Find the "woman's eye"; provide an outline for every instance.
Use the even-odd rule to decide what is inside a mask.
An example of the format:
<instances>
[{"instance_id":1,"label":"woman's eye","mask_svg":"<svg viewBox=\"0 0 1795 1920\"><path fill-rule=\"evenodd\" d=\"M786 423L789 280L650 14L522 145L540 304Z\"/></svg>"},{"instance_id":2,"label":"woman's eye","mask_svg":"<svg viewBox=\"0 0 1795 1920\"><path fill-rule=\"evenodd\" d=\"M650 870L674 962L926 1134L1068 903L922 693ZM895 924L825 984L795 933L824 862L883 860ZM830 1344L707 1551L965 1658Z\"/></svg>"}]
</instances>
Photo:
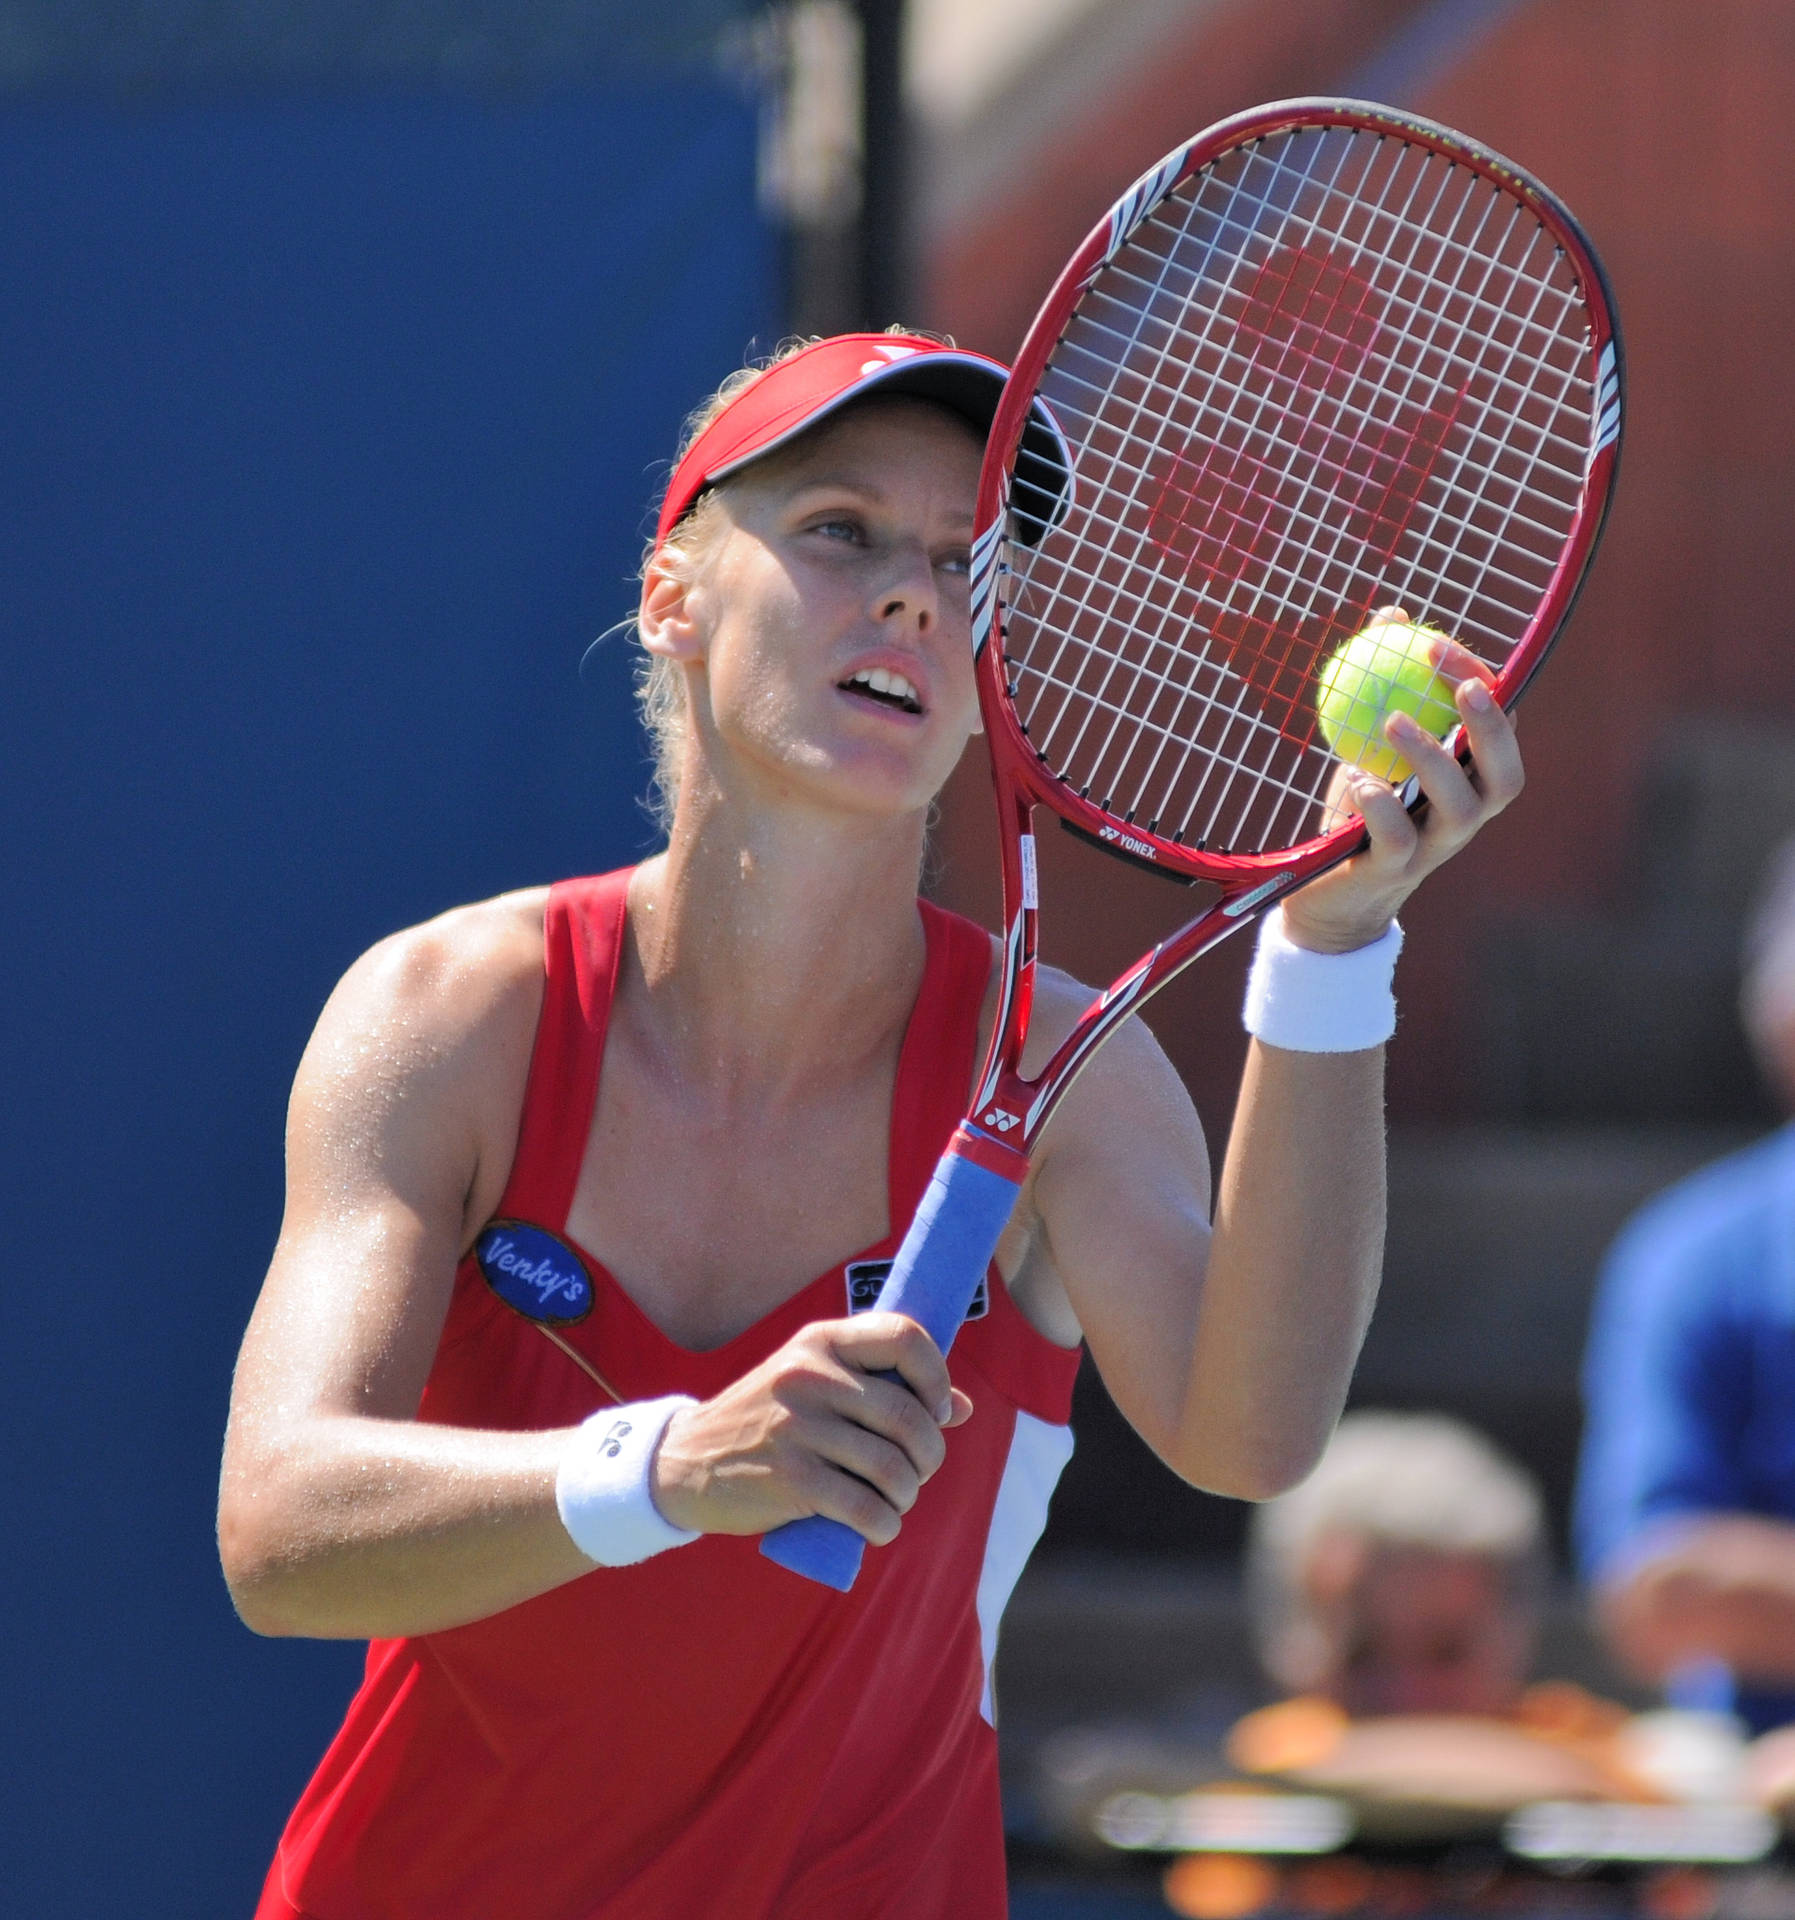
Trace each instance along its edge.
<instances>
[{"instance_id":1,"label":"woman's eye","mask_svg":"<svg viewBox=\"0 0 1795 1920\"><path fill-rule=\"evenodd\" d=\"M863 528L858 520L850 516L832 516L815 524L814 530L832 539L858 542L863 538Z\"/></svg>"},{"instance_id":2,"label":"woman's eye","mask_svg":"<svg viewBox=\"0 0 1795 1920\"><path fill-rule=\"evenodd\" d=\"M935 562L939 569L948 573L961 576L968 575L970 571L970 552L958 552L944 556Z\"/></svg>"}]
</instances>

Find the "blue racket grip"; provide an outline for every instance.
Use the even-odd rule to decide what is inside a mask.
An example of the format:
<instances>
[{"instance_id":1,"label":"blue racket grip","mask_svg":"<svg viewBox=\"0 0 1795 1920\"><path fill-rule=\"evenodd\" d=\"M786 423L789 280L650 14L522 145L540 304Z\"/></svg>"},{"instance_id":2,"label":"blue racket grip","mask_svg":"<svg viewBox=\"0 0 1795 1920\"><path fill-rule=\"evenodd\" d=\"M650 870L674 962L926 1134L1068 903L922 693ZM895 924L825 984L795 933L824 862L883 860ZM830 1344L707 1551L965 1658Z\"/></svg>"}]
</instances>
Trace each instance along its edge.
<instances>
[{"instance_id":1,"label":"blue racket grip","mask_svg":"<svg viewBox=\"0 0 1795 1920\"><path fill-rule=\"evenodd\" d=\"M918 1322L946 1354L963 1321L1014 1205L1028 1163L1023 1155L963 1126L939 1161L877 1301L877 1310L901 1312ZM844 1593L852 1587L860 1566L866 1541L844 1523L818 1515L788 1523L762 1538L761 1552L777 1564Z\"/></svg>"}]
</instances>

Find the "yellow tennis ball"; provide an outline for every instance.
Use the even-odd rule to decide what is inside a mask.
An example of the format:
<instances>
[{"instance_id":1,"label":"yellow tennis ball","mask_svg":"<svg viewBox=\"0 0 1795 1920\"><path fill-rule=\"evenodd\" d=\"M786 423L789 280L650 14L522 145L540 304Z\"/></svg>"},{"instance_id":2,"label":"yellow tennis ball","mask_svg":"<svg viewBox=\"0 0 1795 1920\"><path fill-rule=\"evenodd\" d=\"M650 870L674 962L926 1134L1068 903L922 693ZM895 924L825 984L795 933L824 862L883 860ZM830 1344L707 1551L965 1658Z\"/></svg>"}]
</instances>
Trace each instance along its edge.
<instances>
[{"instance_id":1,"label":"yellow tennis ball","mask_svg":"<svg viewBox=\"0 0 1795 1920\"><path fill-rule=\"evenodd\" d=\"M1316 706L1322 731L1337 758L1397 785L1413 771L1385 738L1382 724L1391 713L1401 711L1411 716L1425 729L1441 739L1458 720L1452 685L1433 666L1429 648L1445 636L1438 630L1396 618L1380 617L1346 641L1330 656L1319 677Z\"/></svg>"}]
</instances>

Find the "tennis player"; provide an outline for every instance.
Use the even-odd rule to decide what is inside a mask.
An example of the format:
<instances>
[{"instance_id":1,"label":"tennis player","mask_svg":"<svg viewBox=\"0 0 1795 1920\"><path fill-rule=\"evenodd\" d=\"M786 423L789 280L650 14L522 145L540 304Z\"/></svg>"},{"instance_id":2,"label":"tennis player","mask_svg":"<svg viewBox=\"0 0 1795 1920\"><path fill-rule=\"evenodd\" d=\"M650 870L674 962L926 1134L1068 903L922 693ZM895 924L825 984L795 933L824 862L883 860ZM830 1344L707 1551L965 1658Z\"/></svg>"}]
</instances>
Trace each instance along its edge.
<instances>
[{"instance_id":1,"label":"tennis player","mask_svg":"<svg viewBox=\"0 0 1795 1920\"><path fill-rule=\"evenodd\" d=\"M992 1011L990 936L916 897L929 807L976 729L967 561L981 451L1006 370L923 337L893 333L815 341L731 382L699 416L673 474L643 582L638 622L672 810L667 850L630 872L503 896L391 937L355 964L331 998L300 1066L290 1111L288 1212L237 1370L219 1507L223 1567L243 1619L260 1633L372 1639L364 1685L283 1834L258 1913L265 1919L669 1920L684 1915L999 1920L1005 1900L989 1669L998 1620L1071 1445L1066 1422L1081 1342L1146 1441L1188 1481L1254 1499L1298 1481L1330 1434L1373 1301L1383 1229L1382 1042L1393 1026L1394 915L1412 888L1520 790L1514 734L1467 664L1457 691L1475 773L1414 728L1391 723L1432 804L1418 826L1379 782L1355 782L1368 849L1288 902L1257 960L1256 1027L1213 1221L1205 1140L1177 1076L1138 1022L1099 1055L1055 1119L951 1366L912 1322L858 1307L871 1297L968 1094ZM812 1512L843 1519L876 1548L851 1594L812 1585L759 1556L756 1536ZM1032 1045L1046 1053L1085 1002L1074 983L1047 976ZM1300 1006L1304 1050L1277 1041Z\"/></svg>"}]
</instances>

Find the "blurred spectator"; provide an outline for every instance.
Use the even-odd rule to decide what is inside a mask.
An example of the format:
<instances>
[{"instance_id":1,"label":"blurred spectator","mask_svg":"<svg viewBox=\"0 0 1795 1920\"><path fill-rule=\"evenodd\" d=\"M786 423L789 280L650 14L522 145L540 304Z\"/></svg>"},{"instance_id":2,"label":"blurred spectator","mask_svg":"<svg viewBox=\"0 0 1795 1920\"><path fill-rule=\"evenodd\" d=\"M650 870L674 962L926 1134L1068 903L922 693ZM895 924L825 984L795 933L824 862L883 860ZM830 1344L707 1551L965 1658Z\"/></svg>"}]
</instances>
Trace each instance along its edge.
<instances>
[{"instance_id":1,"label":"blurred spectator","mask_svg":"<svg viewBox=\"0 0 1795 1920\"><path fill-rule=\"evenodd\" d=\"M1488 1832L1507 1812L1535 1800L1652 1797L1659 1788L1629 1762L1626 1711L1563 1681L1528 1685L1549 1574L1541 1496L1529 1476L1472 1429L1439 1414L1356 1413L1344 1419L1315 1473L1301 1486L1257 1509L1249 1534L1248 1603L1268 1676L1295 1696L1246 1716L1230 1733L1226 1755L1238 1770L1347 1799L1361 1837L1403 1842Z\"/></svg>"},{"instance_id":2,"label":"blurred spectator","mask_svg":"<svg viewBox=\"0 0 1795 1920\"><path fill-rule=\"evenodd\" d=\"M1247 1559L1248 1598L1262 1661L1271 1679L1290 1692L1324 1696L1353 1717L1396 1714L1506 1714L1515 1707L1529 1674L1549 1568L1539 1493L1526 1475L1473 1430L1441 1415L1360 1412L1345 1417L1316 1471L1297 1488L1255 1510Z\"/></svg>"},{"instance_id":3,"label":"blurred spectator","mask_svg":"<svg viewBox=\"0 0 1795 1920\"><path fill-rule=\"evenodd\" d=\"M1758 1797L1779 1813L1795 1808L1795 1740L1748 1751L1731 1721L1704 1713L1632 1713L1568 1680L1530 1680L1550 1574L1541 1494L1529 1475L1471 1428L1443 1415L1358 1412L1346 1417L1309 1480L1255 1510L1245 1563L1249 1615L1267 1675L1287 1696L1234 1722L1220 1757L1231 1772L1346 1803L1357 1839L1368 1844L1430 1845L1496 1837L1508 1815L1532 1803L1564 1801L1651 1802ZM1077 1841L1105 1828L1117 1794L1159 1796L1210 1787L1227 1776L1212 1754L1139 1726L1067 1729L1044 1751L1033 1804L1048 1831Z\"/></svg>"},{"instance_id":4,"label":"blurred spectator","mask_svg":"<svg viewBox=\"0 0 1795 1920\"><path fill-rule=\"evenodd\" d=\"M1789 1127L1678 1184L1638 1213L1617 1239L1604 1268L1585 1364L1587 1422L1575 1520L1580 1561L1595 1593L1597 1619L1621 1660L1679 1704L1732 1707L1756 1730L1795 1720L1795 1128ZM1795 1110L1795 841L1773 859L1748 927L1741 1006L1748 1037L1785 1106Z\"/></svg>"}]
</instances>

